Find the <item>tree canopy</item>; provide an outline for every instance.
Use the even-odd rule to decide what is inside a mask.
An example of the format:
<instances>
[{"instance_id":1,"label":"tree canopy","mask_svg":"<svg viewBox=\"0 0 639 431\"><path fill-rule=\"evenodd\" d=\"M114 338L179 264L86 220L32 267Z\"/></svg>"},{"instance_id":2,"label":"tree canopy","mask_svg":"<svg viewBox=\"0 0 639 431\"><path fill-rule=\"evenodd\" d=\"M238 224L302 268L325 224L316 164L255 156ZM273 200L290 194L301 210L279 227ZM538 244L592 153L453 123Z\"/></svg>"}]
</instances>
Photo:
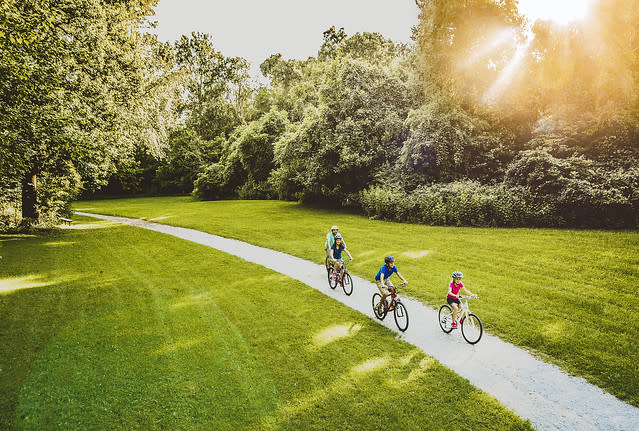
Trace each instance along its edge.
<instances>
[{"instance_id":1,"label":"tree canopy","mask_svg":"<svg viewBox=\"0 0 639 431\"><path fill-rule=\"evenodd\" d=\"M398 44L372 31L350 35L334 26L325 31L316 55L305 60L284 58L276 49L259 66L269 85L252 82L245 59L221 55L210 34L192 33L165 45L143 31L150 23L154 1L48 0L9 0L0 4L0 95L0 188L21 192L23 217L36 218L43 214L61 214L77 193L190 193L203 199L254 198L292 199L353 208L377 217L441 224L636 227L639 220L639 36L635 24L639 17L639 0L597 1L588 19L565 26L541 20L532 25L518 12L516 0L447 0L417 1L421 13L410 44Z\"/></svg>"}]
</instances>

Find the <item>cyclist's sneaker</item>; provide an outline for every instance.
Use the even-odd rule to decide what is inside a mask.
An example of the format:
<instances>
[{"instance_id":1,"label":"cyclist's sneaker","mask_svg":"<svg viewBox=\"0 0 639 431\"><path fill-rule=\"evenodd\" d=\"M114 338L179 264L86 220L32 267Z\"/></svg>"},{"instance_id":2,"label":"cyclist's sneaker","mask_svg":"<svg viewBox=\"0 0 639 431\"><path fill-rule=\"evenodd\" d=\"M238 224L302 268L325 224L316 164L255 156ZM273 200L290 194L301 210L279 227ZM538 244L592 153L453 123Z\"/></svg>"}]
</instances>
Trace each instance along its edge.
<instances>
[{"instance_id":1,"label":"cyclist's sneaker","mask_svg":"<svg viewBox=\"0 0 639 431\"><path fill-rule=\"evenodd\" d=\"M457 323L455 322L454 321L451 325L451 329L456 329L457 327Z\"/></svg>"},{"instance_id":2,"label":"cyclist's sneaker","mask_svg":"<svg viewBox=\"0 0 639 431\"><path fill-rule=\"evenodd\" d=\"M460 320L460 324L463 323L464 319L465 318L461 318Z\"/></svg>"}]
</instances>

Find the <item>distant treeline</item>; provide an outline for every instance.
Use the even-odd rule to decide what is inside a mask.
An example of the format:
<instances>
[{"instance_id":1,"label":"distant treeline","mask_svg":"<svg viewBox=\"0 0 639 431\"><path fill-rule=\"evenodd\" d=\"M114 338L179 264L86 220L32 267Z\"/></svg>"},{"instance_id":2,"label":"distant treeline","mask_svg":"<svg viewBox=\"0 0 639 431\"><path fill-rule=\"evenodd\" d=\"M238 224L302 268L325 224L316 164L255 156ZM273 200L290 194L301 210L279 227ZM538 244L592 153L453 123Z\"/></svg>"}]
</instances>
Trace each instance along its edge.
<instances>
[{"instance_id":1,"label":"distant treeline","mask_svg":"<svg viewBox=\"0 0 639 431\"><path fill-rule=\"evenodd\" d=\"M18 176L2 175L2 189L22 194L23 216L45 219L47 214L64 214L71 199L116 194L193 194L201 199L283 199L355 209L375 218L430 224L486 226L544 226L636 228L639 222L639 53L639 0L609 0L596 7L592 19L566 28L539 21L528 36L513 1L471 0L438 0L420 3L420 21L413 33L414 44L397 44L373 32L348 36L343 29L328 28L316 57L290 61L275 53L259 66L270 86L252 84L245 59L225 57L215 50L212 36L195 33L172 44L161 44L151 36L132 38L130 34L68 26L67 30L105 38L90 55L114 56L107 69L103 60L85 71L71 68L48 88L51 110L29 112L29 121L46 121L56 132L44 127L35 134L19 120L0 119L2 146L1 160ZM68 53L56 45L47 51L71 62L87 54L79 44ZM19 164L7 161L6 148L24 151ZM118 14L122 22L145 22L145 15L134 15ZM128 83L114 85L109 75L115 69ZM7 109L14 119L23 108L17 102ZM124 38L131 44L118 44L119 56L112 53L114 41ZM29 185L35 174L41 180L35 192ZM5 192L4 208L17 200ZM108 11L122 7L95 1ZM25 189L27 205L33 202L33 211L25 213ZM55 26L33 30L55 32Z\"/></svg>"}]
</instances>

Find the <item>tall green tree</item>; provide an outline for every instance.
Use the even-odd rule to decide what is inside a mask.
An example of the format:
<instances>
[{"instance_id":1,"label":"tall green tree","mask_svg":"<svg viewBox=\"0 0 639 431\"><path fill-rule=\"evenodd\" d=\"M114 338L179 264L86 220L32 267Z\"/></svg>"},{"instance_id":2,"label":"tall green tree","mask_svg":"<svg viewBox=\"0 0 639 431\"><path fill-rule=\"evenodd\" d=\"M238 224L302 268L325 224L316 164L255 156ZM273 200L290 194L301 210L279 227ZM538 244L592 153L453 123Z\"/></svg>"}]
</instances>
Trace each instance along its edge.
<instances>
[{"instance_id":1,"label":"tall green tree","mask_svg":"<svg viewBox=\"0 0 639 431\"><path fill-rule=\"evenodd\" d=\"M67 202L82 187L103 184L118 158L129 151L131 142L127 135L127 125L133 111L132 106L141 89L141 38L137 30L151 13L156 0L136 0L117 2L94 0L7 0L0 7L0 131L0 164L4 176L21 178L23 218L39 220L45 197L39 194L38 187L62 187L61 191L68 195L61 200ZM70 181L59 181L62 177Z\"/></svg>"},{"instance_id":2,"label":"tall green tree","mask_svg":"<svg viewBox=\"0 0 639 431\"><path fill-rule=\"evenodd\" d=\"M238 57L226 57L214 48L212 37L208 34L195 32L188 36L182 36L175 44L175 51L177 66L183 76L182 85L184 99L180 107L181 113L185 116L187 124L195 130L202 139L211 140L219 136L228 137L236 127L244 121L243 114L245 105L250 98L251 92L247 83L248 77L248 64L245 59Z\"/></svg>"}]
</instances>

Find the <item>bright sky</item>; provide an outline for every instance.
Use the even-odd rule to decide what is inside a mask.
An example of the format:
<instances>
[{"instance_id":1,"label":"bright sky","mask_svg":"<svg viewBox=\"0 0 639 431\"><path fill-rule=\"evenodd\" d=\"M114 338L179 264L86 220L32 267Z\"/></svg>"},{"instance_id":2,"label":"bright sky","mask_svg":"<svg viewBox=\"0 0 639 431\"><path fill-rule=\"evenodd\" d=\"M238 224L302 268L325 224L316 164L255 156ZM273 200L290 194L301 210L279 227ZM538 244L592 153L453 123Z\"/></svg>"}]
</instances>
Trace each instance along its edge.
<instances>
[{"instance_id":1,"label":"bright sky","mask_svg":"<svg viewBox=\"0 0 639 431\"><path fill-rule=\"evenodd\" d=\"M304 59L316 55L323 41L322 33L333 25L338 29L343 26L348 36L361 32L376 32L396 42L410 42L411 26L417 25L418 9L414 0L325 0L321 2L306 0L160 0L156 10L156 18L158 22L158 36L161 41L174 41L184 34L188 35L194 31L212 34L215 48L226 56L240 56L252 63L253 70L259 70L259 64L272 54L281 53L285 59Z\"/></svg>"},{"instance_id":2,"label":"bright sky","mask_svg":"<svg viewBox=\"0 0 639 431\"><path fill-rule=\"evenodd\" d=\"M528 16L533 23L536 19L551 20L559 24L565 24L569 22L580 20L586 16L595 0L519 0L518 5L519 11Z\"/></svg>"},{"instance_id":3,"label":"bright sky","mask_svg":"<svg viewBox=\"0 0 639 431\"><path fill-rule=\"evenodd\" d=\"M281 53L285 59L305 59L310 56L315 56L322 42L322 33L333 25L338 29L343 26L349 36L359 32L376 32L396 42L410 42L411 27L418 24L418 9L414 0L325 0L321 2L306 0L160 0L156 10L158 37L163 41L174 41L184 34L188 35L194 31L212 34L215 48L227 56L240 56L250 61L253 76L259 76L259 64L272 54ZM583 18L594 0L519 0L519 9L533 21L537 19L551 19L561 24Z\"/></svg>"}]
</instances>

